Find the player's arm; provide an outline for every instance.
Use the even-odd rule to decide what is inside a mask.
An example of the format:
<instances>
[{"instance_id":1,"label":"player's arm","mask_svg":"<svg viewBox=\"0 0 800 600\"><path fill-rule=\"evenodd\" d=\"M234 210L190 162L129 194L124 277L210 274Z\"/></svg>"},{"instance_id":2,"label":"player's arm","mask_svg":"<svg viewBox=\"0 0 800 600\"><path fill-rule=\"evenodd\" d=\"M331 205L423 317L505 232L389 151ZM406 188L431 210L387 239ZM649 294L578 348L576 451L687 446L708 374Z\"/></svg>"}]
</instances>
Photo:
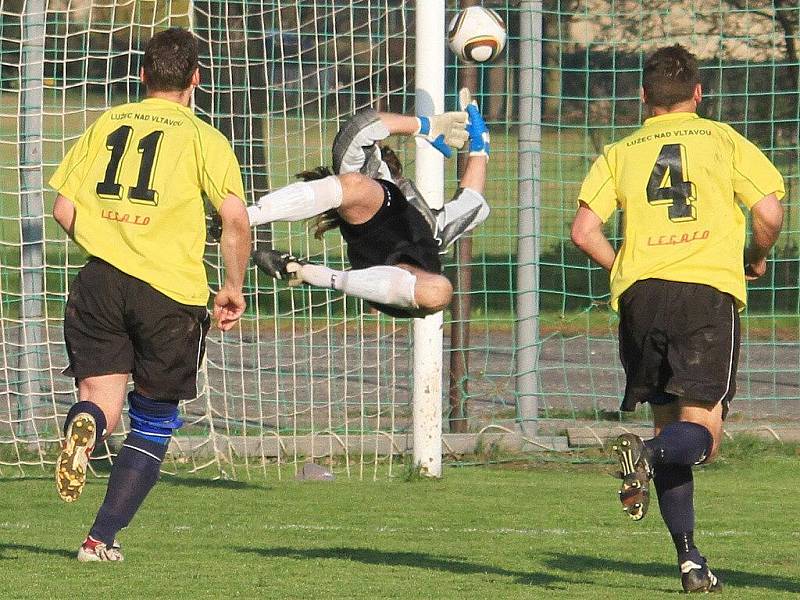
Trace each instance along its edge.
<instances>
[{"instance_id":1,"label":"player's arm","mask_svg":"<svg viewBox=\"0 0 800 600\"><path fill-rule=\"evenodd\" d=\"M488 156L484 156L470 155L467 160L463 174L460 180L460 187L470 189L482 195L484 192L487 170Z\"/></svg>"},{"instance_id":2,"label":"player's arm","mask_svg":"<svg viewBox=\"0 0 800 600\"><path fill-rule=\"evenodd\" d=\"M228 194L218 209L222 224L222 235L220 241L220 247L225 269L225 281L214 299L213 315L218 327L223 331L229 331L242 315L246 307L242 289L251 247L251 240L249 219L242 200L232 194Z\"/></svg>"},{"instance_id":3,"label":"player's arm","mask_svg":"<svg viewBox=\"0 0 800 600\"><path fill-rule=\"evenodd\" d=\"M75 206L69 199L59 193L53 207L53 217L56 221L69 236L74 241L74 228L76 212Z\"/></svg>"},{"instance_id":4,"label":"player's arm","mask_svg":"<svg viewBox=\"0 0 800 600\"><path fill-rule=\"evenodd\" d=\"M578 197L579 205L571 226L571 239L575 245L595 262L608 271L612 269L616 254L614 249L604 234L603 225L617 208L617 193L613 178L611 166L614 155L610 148L605 148L603 154L597 157L583 181Z\"/></svg>"},{"instance_id":5,"label":"player's arm","mask_svg":"<svg viewBox=\"0 0 800 600\"><path fill-rule=\"evenodd\" d=\"M594 261L609 272L612 268L616 254L612 246L603 232L603 221L585 202L581 201L572 224L571 233L571 238L574 244Z\"/></svg>"},{"instance_id":6,"label":"player's arm","mask_svg":"<svg viewBox=\"0 0 800 600\"><path fill-rule=\"evenodd\" d=\"M472 99L469 90L464 87L459 94L461 108L468 114L468 122L466 126L469 142L469 154L455 196L437 212L435 236L439 241L440 251L444 251L452 243L485 221L490 213L490 208L483 195L489 157L489 132L476 103Z\"/></svg>"},{"instance_id":7,"label":"player's arm","mask_svg":"<svg viewBox=\"0 0 800 600\"><path fill-rule=\"evenodd\" d=\"M468 88L462 88L459 92L459 105L467 116L465 130L469 144L469 154L460 183L460 187L470 189L482 195L484 191L488 163L490 152L490 136L488 128L476 102L472 98L471 93Z\"/></svg>"},{"instance_id":8,"label":"player's arm","mask_svg":"<svg viewBox=\"0 0 800 600\"><path fill-rule=\"evenodd\" d=\"M453 111L431 116L410 116L393 113L378 113L381 122L392 135L413 135L423 138L446 157L451 157L451 146L458 149L462 148L468 139L468 134L466 130L467 118L467 113L463 111Z\"/></svg>"},{"instance_id":9,"label":"player's arm","mask_svg":"<svg viewBox=\"0 0 800 600\"><path fill-rule=\"evenodd\" d=\"M386 113L380 112L378 117L390 135L414 135L420 130L420 123L418 118L414 116L405 115L394 113Z\"/></svg>"},{"instance_id":10,"label":"player's arm","mask_svg":"<svg viewBox=\"0 0 800 600\"><path fill-rule=\"evenodd\" d=\"M780 203L785 194L785 185L779 171L757 146L733 130L730 126L726 127L734 147L733 158L733 189L735 198L751 209L751 241L745 252L745 275L748 280L755 280L766 272L766 259L780 232L783 220L783 209Z\"/></svg>"},{"instance_id":11,"label":"player's arm","mask_svg":"<svg viewBox=\"0 0 800 600\"><path fill-rule=\"evenodd\" d=\"M777 240L782 227L783 219L783 208L775 193L771 193L760 200L751 208L751 242L745 254L745 275L748 280L755 280L766 272L766 259L772 247Z\"/></svg>"}]
</instances>

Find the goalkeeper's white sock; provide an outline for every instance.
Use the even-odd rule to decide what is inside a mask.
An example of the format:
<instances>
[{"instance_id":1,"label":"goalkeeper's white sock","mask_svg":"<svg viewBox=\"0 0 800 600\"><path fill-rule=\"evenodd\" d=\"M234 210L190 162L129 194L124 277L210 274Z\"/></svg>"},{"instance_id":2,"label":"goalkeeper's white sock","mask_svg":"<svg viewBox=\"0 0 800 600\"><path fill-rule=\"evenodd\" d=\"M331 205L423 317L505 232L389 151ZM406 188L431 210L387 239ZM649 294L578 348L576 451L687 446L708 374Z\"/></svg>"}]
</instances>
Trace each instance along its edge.
<instances>
[{"instance_id":1,"label":"goalkeeper's white sock","mask_svg":"<svg viewBox=\"0 0 800 600\"><path fill-rule=\"evenodd\" d=\"M329 176L322 179L294 183L263 196L253 205L249 206L247 210L251 226L255 226L276 221L297 221L307 219L341 206L343 195L341 184L337 176Z\"/></svg>"},{"instance_id":2,"label":"goalkeeper's white sock","mask_svg":"<svg viewBox=\"0 0 800 600\"><path fill-rule=\"evenodd\" d=\"M363 269L344 271L338 271L322 265L306 264L301 267L299 272L301 279L308 284L319 287L325 287L338 290L348 295L369 301L401 308L418 308L415 297L416 276L403 268L392 266L376 266Z\"/></svg>"}]
</instances>

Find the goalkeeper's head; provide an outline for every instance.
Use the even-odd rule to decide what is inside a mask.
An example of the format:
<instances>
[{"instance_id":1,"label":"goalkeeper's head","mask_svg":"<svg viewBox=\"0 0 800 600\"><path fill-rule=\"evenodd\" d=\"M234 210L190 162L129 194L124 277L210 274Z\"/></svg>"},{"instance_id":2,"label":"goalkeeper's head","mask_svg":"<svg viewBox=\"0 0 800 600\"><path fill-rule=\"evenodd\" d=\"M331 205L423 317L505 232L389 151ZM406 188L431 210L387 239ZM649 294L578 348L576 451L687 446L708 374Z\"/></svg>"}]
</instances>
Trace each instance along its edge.
<instances>
[{"instance_id":1,"label":"goalkeeper's head","mask_svg":"<svg viewBox=\"0 0 800 600\"><path fill-rule=\"evenodd\" d=\"M160 92L182 92L199 83L199 70L197 42L192 33L182 28L172 28L160 32L154 35L146 45L141 72L141 77L149 93Z\"/></svg>"},{"instance_id":2,"label":"goalkeeper's head","mask_svg":"<svg viewBox=\"0 0 800 600\"><path fill-rule=\"evenodd\" d=\"M642 89L642 99L651 109L656 107L668 110L688 102L694 102L695 106L700 102L701 92L699 68L695 56L679 44L671 46L660 48L647 58L643 68Z\"/></svg>"}]
</instances>

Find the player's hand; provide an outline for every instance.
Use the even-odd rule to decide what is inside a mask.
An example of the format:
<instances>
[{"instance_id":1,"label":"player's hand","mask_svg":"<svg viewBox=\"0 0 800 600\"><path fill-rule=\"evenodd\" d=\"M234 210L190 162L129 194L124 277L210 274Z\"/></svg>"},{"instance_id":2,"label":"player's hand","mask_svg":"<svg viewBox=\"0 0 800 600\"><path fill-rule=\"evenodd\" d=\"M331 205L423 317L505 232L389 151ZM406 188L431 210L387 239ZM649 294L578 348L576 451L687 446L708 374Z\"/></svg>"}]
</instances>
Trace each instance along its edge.
<instances>
[{"instance_id":1,"label":"player's hand","mask_svg":"<svg viewBox=\"0 0 800 600\"><path fill-rule=\"evenodd\" d=\"M490 136L489 131L475 101L472 97L468 88L462 88L459 93L459 97L460 107L468 114L468 123L466 128L469 138L469 156L484 156L488 159L490 152Z\"/></svg>"},{"instance_id":2,"label":"player's hand","mask_svg":"<svg viewBox=\"0 0 800 600\"><path fill-rule=\"evenodd\" d=\"M766 257L754 262L748 261L745 264L745 279L748 281L753 281L761 277L766 273L767 265Z\"/></svg>"},{"instance_id":3,"label":"player's hand","mask_svg":"<svg viewBox=\"0 0 800 600\"><path fill-rule=\"evenodd\" d=\"M469 137L466 130L467 118L467 113L462 111L456 112L447 112L429 117L417 116L420 126L416 135L425 139L448 159L452 154L450 146L459 149L463 147Z\"/></svg>"},{"instance_id":4,"label":"player's hand","mask_svg":"<svg viewBox=\"0 0 800 600\"><path fill-rule=\"evenodd\" d=\"M236 324L241 317L246 307L246 304L241 290L231 290L224 285L214 297L213 318L216 323L218 328L223 331L228 331Z\"/></svg>"}]
</instances>

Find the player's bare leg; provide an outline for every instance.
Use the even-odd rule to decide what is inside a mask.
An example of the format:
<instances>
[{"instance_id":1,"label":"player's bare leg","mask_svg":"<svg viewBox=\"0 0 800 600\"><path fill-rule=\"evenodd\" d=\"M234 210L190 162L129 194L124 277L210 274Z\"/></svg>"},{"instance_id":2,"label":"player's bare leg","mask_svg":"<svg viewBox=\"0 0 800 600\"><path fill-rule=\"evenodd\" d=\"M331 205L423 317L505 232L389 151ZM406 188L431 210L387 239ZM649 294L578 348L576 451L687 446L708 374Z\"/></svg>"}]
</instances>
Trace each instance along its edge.
<instances>
[{"instance_id":1,"label":"player's bare leg","mask_svg":"<svg viewBox=\"0 0 800 600\"><path fill-rule=\"evenodd\" d=\"M359 173L348 173L340 175L332 175L318 179L293 183L261 197L256 204L247 208L251 227L277 221L300 221L322 214L334 208L345 221L351 224L359 224L369 221L382 206L384 198L384 188L374 180Z\"/></svg>"},{"instance_id":2,"label":"player's bare leg","mask_svg":"<svg viewBox=\"0 0 800 600\"><path fill-rule=\"evenodd\" d=\"M120 419L128 374L111 374L82 379L78 385L79 402L71 408L64 425L65 438L63 447L56 461L56 486L59 497L66 502L72 502L78 499L84 488L90 456L94 448L108 432L113 431Z\"/></svg>"},{"instance_id":3,"label":"player's bare leg","mask_svg":"<svg viewBox=\"0 0 800 600\"><path fill-rule=\"evenodd\" d=\"M416 317L441 311L449 305L453 292L452 284L443 275L431 273L412 265L383 265L346 271L335 270L323 265L310 264L289 254L274 250L261 250L253 253L253 260L262 271L275 278L288 281L290 285L308 284L318 287L335 289L358 298L407 310Z\"/></svg>"},{"instance_id":4,"label":"player's bare leg","mask_svg":"<svg viewBox=\"0 0 800 600\"><path fill-rule=\"evenodd\" d=\"M692 470L693 465L711 460L718 450L722 434L722 404L711 405L682 400L660 406L653 405L655 438L646 442L651 451L654 465L654 482L658 496L660 511L674 542L680 567L683 589L688 592L714 592L722 589L722 583L710 570L705 559L694 544L694 486Z\"/></svg>"},{"instance_id":5,"label":"player's bare leg","mask_svg":"<svg viewBox=\"0 0 800 600\"><path fill-rule=\"evenodd\" d=\"M342 191L342 201L337 211L343 220L352 225L359 225L367 222L374 217L383 205L385 193L383 186L373 179L359 173L349 173L338 176Z\"/></svg>"},{"instance_id":6,"label":"player's bare leg","mask_svg":"<svg viewBox=\"0 0 800 600\"><path fill-rule=\"evenodd\" d=\"M449 306L453 295L453 287L450 281L443 275L426 271L416 266L405 264L398 264L397 266L407 271L416 277L414 292L415 302L419 311L423 314L431 314L442 311Z\"/></svg>"},{"instance_id":7,"label":"player's bare leg","mask_svg":"<svg viewBox=\"0 0 800 600\"><path fill-rule=\"evenodd\" d=\"M342 204L342 187L338 176L330 176L310 181L296 182L262 196L257 203L246 208L251 227L278 221L301 221L337 208Z\"/></svg>"},{"instance_id":8,"label":"player's bare leg","mask_svg":"<svg viewBox=\"0 0 800 600\"><path fill-rule=\"evenodd\" d=\"M181 426L182 422L178 415L178 401L158 401L143 395L138 388L128 394L130 425L130 432L124 441L112 468L104 500L100 507L87 537L79 548L78 561L122 561L123 557L116 535L122 529L128 526L144 500L158 479L161 465L167 450L173 431Z\"/></svg>"}]
</instances>

